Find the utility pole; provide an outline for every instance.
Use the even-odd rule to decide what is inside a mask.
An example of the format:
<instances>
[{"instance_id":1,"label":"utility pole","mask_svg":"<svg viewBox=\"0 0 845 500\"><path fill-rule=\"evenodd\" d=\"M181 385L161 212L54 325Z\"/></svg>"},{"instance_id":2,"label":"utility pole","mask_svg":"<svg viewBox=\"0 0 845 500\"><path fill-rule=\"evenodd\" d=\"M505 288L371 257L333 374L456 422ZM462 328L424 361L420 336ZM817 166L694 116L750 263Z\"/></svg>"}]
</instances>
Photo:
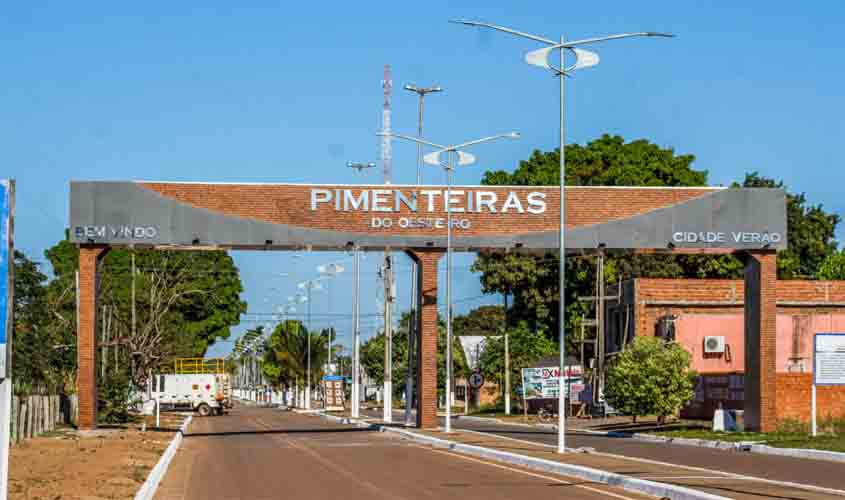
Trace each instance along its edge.
<instances>
[{"instance_id":1,"label":"utility pole","mask_svg":"<svg viewBox=\"0 0 845 500\"><path fill-rule=\"evenodd\" d=\"M133 246L131 256L131 272L132 276L131 287L131 333L133 341L136 339L136 278L135 255L135 250ZM134 371L132 360L132 354L130 351L129 358L130 371Z\"/></svg>"},{"instance_id":2,"label":"utility pole","mask_svg":"<svg viewBox=\"0 0 845 500\"><path fill-rule=\"evenodd\" d=\"M393 297L393 276L390 257L388 253L385 258L384 275L384 291L385 295L384 306L385 357L384 386L384 396L383 401L384 405L383 420L387 423L392 423L392 319Z\"/></svg>"},{"instance_id":3,"label":"utility pole","mask_svg":"<svg viewBox=\"0 0 845 500\"><path fill-rule=\"evenodd\" d=\"M359 372L360 342L359 319L359 293L360 289L359 282L359 251L356 245L353 249L353 301L352 306L353 322L352 326L353 332L352 361L352 377L353 381L352 392L352 418L359 418L360 398L360 376Z\"/></svg>"},{"instance_id":4,"label":"utility pole","mask_svg":"<svg viewBox=\"0 0 845 500\"><path fill-rule=\"evenodd\" d=\"M419 291L417 289L417 281L418 265L412 262L410 320L408 330L408 357L407 361L405 426L412 426L414 422L412 414L414 395L415 353L418 321L417 323ZM412 84L408 84L403 87L409 91L416 93L419 97L418 137L423 138L424 101L426 94L439 92L443 91L440 86L421 88ZM422 182L422 171L423 155L422 144L417 144L417 170L416 185L420 186Z\"/></svg>"},{"instance_id":5,"label":"utility pole","mask_svg":"<svg viewBox=\"0 0 845 500\"><path fill-rule=\"evenodd\" d=\"M385 297L384 304L385 358L383 412L383 420L387 423L392 423L392 323L393 281L392 267L390 249L385 249L384 280ZM384 181L385 184L390 184L392 180L392 156L390 140L391 122L391 102L392 84L390 66L384 65L384 77L382 82L384 94L383 106L382 143L382 154Z\"/></svg>"},{"instance_id":6,"label":"utility pole","mask_svg":"<svg viewBox=\"0 0 845 500\"><path fill-rule=\"evenodd\" d=\"M503 296L504 300L504 338L505 360L505 372L504 376L505 388L505 411L506 415L511 415L510 386L510 361L509 350L508 317L508 294L507 290Z\"/></svg>"}]
</instances>

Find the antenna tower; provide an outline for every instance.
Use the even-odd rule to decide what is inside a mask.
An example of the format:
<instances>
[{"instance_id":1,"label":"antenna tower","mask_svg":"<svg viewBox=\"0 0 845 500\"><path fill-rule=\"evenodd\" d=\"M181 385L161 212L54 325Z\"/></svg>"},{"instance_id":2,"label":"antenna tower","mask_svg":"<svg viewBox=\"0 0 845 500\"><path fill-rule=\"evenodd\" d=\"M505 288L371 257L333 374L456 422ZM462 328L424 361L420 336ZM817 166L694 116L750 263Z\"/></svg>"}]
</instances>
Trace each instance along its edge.
<instances>
[{"instance_id":1,"label":"antenna tower","mask_svg":"<svg viewBox=\"0 0 845 500\"><path fill-rule=\"evenodd\" d=\"M386 134L391 133L391 97L392 89L391 70L389 65L384 65L384 76L382 82L384 93L383 111L382 120L382 131ZM385 184L391 184L392 164L391 139L390 135L383 135L381 144L384 180Z\"/></svg>"}]
</instances>

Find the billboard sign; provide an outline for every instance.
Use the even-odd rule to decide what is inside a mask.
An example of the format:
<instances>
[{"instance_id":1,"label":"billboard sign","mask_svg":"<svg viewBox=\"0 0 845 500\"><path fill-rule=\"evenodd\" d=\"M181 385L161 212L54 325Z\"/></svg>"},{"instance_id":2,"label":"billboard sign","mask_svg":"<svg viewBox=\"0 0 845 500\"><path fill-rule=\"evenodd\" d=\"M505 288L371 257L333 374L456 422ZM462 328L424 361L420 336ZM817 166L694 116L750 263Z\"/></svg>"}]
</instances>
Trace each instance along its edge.
<instances>
[{"instance_id":1,"label":"billboard sign","mask_svg":"<svg viewBox=\"0 0 845 500\"><path fill-rule=\"evenodd\" d=\"M845 385L845 333L817 333L814 338L814 385Z\"/></svg>"},{"instance_id":2,"label":"billboard sign","mask_svg":"<svg viewBox=\"0 0 845 500\"><path fill-rule=\"evenodd\" d=\"M10 375L11 341L11 313L12 302L10 298L11 291L11 272L13 264L13 256L11 250L11 218L13 202L13 192L11 180L0 180L0 379L6 378Z\"/></svg>"},{"instance_id":3,"label":"billboard sign","mask_svg":"<svg viewBox=\"0 0 845 500\"><path fill-rule=\"evenodd\" d=\"M558 387L559 367L540 367L536 368L522 368L522 386L524 399L552 399L558 397ZM567 396L573 395L577 396L584 388L581 366L566 366L565 390L568 390Z\"/></svg>"}]
</instances>

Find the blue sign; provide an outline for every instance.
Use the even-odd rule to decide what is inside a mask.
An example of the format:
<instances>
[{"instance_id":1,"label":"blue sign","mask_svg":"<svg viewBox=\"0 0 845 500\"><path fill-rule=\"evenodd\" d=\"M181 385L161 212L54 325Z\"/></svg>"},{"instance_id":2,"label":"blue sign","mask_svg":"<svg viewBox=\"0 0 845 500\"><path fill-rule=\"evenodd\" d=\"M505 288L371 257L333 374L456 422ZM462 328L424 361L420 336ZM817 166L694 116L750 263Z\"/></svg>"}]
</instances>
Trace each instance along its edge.
<instances>
[{"instance_id":1,"label":"blue sign","mask_svg":"<svg viewBox=\"0 0 845 500\"><path fill-rule=\"evenodd\" d=\"M323 377L324 382L325 381L343 381L344 379L345 378L339 375L327 375Z\"/></svg>"},{"instance_id":2,"label":"blue sign","mask_svg":"<svg viewBox=\"0 0 845 500\"><path fill-rule=\"evenodd\" d=\"M9 253L10 247L10 236L11 192L9 180L0 180L0 378L6 378L9 355L7 347L10 334L7 330L7 320L9 301L9 278L10 268L13 264L13 260Z\"/></svg>"}]
</instances>

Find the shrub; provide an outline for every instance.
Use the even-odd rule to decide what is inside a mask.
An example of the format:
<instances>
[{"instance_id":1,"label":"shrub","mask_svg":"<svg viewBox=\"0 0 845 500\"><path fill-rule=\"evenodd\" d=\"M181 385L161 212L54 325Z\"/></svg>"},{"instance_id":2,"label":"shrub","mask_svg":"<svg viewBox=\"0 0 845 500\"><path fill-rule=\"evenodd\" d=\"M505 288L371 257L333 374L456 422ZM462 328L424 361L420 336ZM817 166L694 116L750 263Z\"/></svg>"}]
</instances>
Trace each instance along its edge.
<instances>
[{"instance_id":1,"label":"shrub","mask_svg":"<svg viewBox=\"0 0 845 500\"><path fill-rule=\"evenodd\" d=\"M634 417L646 415L657 415L662 423L665 417L676 413L693 398L695 373L690 370L692 356L678 343L667 343L656 337L638 337L626 350L617 356L610 366L607 375L605 393L605 398L610 405L623 413Z\"/></svg>"}]
</instances>

